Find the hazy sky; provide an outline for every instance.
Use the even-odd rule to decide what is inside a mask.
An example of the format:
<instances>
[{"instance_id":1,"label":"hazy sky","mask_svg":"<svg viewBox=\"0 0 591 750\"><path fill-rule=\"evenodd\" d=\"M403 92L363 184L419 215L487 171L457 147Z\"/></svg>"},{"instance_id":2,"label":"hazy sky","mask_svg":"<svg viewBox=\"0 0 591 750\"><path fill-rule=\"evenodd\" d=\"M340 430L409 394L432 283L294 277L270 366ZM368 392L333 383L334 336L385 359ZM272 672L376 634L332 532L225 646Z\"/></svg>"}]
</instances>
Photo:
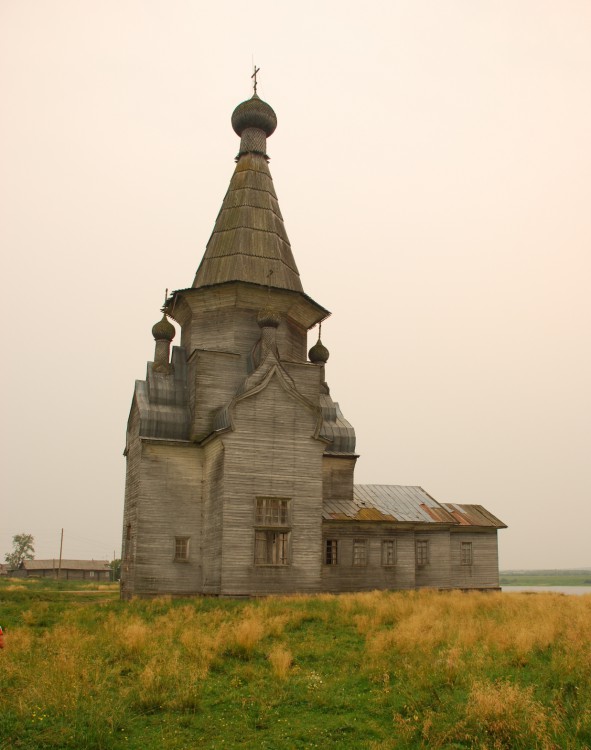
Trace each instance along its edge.
<instances>
[{"instance_id":1,"label":"hazy sky","mask_svg":"<svg viewBox=\"0 0 591 750\"><path fill-rule=\"evenodd\" d=\"M248 3L177 0L0 0L0 228L6 349L2 369L1 559L16 532L35 534L37 557L57 557L62 526L65 558L120 555L125 463L122 453L134 379L143 378L154 348L151 330L166 290L190 286L231 176L239 142L230 125L231 110L250 94L252 60L261 67L259 93L277 112L279 127L267 143L275 185L305 291L334 314L323 327L323 340L331 353L326 375L334 397L357 430L357 483L419 484L440 501L483 504L510 526L499 534L502 568L591 566L591 352L591 3L587 0L415 0Z\"/></svg>"}]
</instances>

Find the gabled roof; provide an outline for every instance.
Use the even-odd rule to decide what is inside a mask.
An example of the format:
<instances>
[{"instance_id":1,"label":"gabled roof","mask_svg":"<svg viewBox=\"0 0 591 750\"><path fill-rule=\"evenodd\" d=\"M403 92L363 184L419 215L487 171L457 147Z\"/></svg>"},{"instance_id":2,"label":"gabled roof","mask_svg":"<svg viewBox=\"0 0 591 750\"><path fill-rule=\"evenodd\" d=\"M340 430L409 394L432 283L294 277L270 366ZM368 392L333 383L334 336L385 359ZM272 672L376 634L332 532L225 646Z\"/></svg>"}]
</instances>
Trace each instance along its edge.
<instances>
[{"instance_id":1,"label":"gabled roof","mask_svg":"<svg viewBox=\"0 0 591 750\"><path fill-rule=\"evenodd\" d=\"M260 153L250 152L240 156L203 257L196 274L193 288L233 281L242 281L302 292L303 288L285 228L266 157Z\"/></svg>"},{"instance_id":2,"label":"gabled roof","mask_svg":"<svg viewBox=\"0 0 591 750\"><path fill-rule=\"evenodd\" d=\"M323 503L323 519L345 521L386 521L404 523L417 523L474 526L487 526L497 528L506 528L506 526L481 506L475 505L460 505L439 503L422 488L418 486L380 485L354 485L354 495L352 500L328 500Z\"/></svg>"},{"instance_id":3,"label":"gabled roof","mask_svg":"<svg viewBox=\"0 0 591 750\"><path fill-rule=\"evenodd\" d=\"M61 560L61 570L81 570L96 571L110 569L110 564L108 560ZM33 560L26 560L21 564L21 568L28 570L42 570L53 569L57 570L60 566L59 559L52 559L40 560L37 559Z\"/></svg>"}]
</instances>

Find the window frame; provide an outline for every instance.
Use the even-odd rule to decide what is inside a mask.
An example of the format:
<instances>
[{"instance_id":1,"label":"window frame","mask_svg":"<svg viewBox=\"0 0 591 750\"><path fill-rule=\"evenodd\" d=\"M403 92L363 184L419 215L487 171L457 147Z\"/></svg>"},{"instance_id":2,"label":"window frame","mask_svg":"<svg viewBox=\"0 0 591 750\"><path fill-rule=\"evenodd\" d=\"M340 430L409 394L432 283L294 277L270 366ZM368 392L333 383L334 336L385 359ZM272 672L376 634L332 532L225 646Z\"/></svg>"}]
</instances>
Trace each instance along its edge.
<instances>
[{"instance_id":1,"label":"window frame","mask_svg":"<svg viewBox=\"0 0 591 750\"><path fill-rule=\"evenodd\" d=\"M290 564L291 556L291 497L256 496L254 500L254 553L253 558L255 567L270 567L285 568Z\"/></svg>"},{"instance_id":2,"label":"window frame","mask_svg":"<svg viewBox=\"0 0 591 750\"><path fill-rule=\"evenodd\" d=\"M329 566L334 566L339 564L339 539L328 538L324 540L324 557L323 564Z\"/></svg>"},{"instance_id":3,"label":"window frame","mask_svg":"<svg viewBox=\"0 0 591 750\"><path fill-rule=\"evenodd\" d=\"M282 568L289 565L290 557L290 531L279 529L255 529L255 538L254 561L255 566L260 567L278 567ZM264 554L260 554L261 547L264 547Z\"/></svg>"},{"instance_id":4,"label":"window frame","mask_svg":"<svg viewBox=\"0 0 591 750\"><path fill-rule=\"evenodd\" d=\"M416 539L415 542L415 559L417 567L424 567L428 565L430 560L429 540L423 539Z\"/></svg>"},{"instance_id":5,"label":"window frame","mask_svg":"<svg viewBox=\"0 0 591 750\"><path fill-rule=\"evenodd\" d=\"M186 535L178 536L175 535L174 540L174 554L173 558L174 562L184 563L189 562L190 556L190 543L191 537Z\"/></svg>"},{"instance_id":6,"label":"window frame","mask_svg":"<svg viewBox=\"0 0 591 750\"><path fill-rule=\"evenodd\" d=\"M381 547L381 563L383 567L395 567L397 563L397 539L383 539ZM387 548L391 550L391 555L386 553Z\"/></svg>"},{"instance_id":7,"label":"window frame","mask_svg":"<svg viewBox=\"0 0 591 750\"><path fill-rule=\"evenodd\" d=\"M288 528L290 525L290 498L283 497L261 496L255 497L255 526L262 528L274 527Z\"/></svg>"},{"instance_id":8,"label":"window frame","mask_svg":"<svg viewBox=\"0 0 591 750\"><path fill-rule=\"evenodd\" d=\"M367 539L361 538L357 538L353 540L352 553L352 565L355 567L363 567L367 566ZM358 555L359 551L363 554Z\"/></svg>"},{"instance_id":9,"label":"window frame","mask_svg":"<svg viewBox=\"0 0 591 750\"><path fill-rule=\"evenodd\" d=\"M473 543L470 541L460 541L460 562L462 566L473 566Z\"/></svg>"}]
</instances>

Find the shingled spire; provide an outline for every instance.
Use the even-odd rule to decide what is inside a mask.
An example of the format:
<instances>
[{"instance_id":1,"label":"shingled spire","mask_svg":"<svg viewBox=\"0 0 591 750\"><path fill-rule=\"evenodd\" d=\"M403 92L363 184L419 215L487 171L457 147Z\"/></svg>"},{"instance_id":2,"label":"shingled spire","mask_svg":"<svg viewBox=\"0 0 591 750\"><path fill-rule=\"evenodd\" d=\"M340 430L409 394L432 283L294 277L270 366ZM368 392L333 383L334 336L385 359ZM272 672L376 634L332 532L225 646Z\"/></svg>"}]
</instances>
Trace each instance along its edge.
<instances>
[{"instance_id":1,"label":"shingled spire","mask_svg":"<svg viewBox=\"0 0 591 750\"><path fill-rule=\"evenodd\" d=\"M268 157L266 153L266 139L275 131L277 120L274 110L257 96L256 91L252 97L238 105L232 114L232 127L241 138L240 148L234 173L193 284L193 289L233 281L241 281L295 291L303 291L298 270L294 260L268 166Z\"/></svg>"}]
</instances>

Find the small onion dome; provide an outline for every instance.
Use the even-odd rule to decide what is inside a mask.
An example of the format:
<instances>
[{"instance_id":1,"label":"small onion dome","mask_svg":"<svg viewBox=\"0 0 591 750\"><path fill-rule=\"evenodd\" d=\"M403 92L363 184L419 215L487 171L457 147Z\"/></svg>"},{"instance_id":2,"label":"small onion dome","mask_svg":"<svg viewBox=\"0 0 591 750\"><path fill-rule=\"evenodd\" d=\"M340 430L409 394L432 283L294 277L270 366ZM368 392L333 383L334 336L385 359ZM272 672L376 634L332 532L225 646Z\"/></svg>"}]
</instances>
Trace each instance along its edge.
<instances>
[{"instance_id":1,"label":"small onion dome","mask_svg":"<svg viewBox=\"0 0 591 750\"><path fill-rule=\"evenodd\" d=\"M260 328L269 327L277 328L280 324L281 320L280 314L272 308L267 307L260 311L257 317L257 323Z\"/></svg>"},{"instance_id":2,"label":"small onion dome","mask_svg":"<svg viewBox=\"0 0 591 750\"><path fill-rule=\"evenodd\" d=\"M329 357L329 350L324 346L319 338L317 342L309 351L308 355L311 362L317 364L324 364L328 361Z\"/></svg>"},{"instance_id":3,"label":"small onion dome","mask_svg":"<svg viewBox=\"0 0 591 750\"><path fill-rule=\"evenodd\" d=\"M152 334L155 340L163 340L172 341L175 335L175 328L167 319L166 313L164 313L162 319L153 326L152 330Z\"/></svg>"},{"instance_id":4,"label":"small onion dome","mask_svg":"<svg viewBox=\"0 0 591 750\"><path fill-rule=\"evenodd\" d=\"M248 128L257 128L264 131L267 137L271 135L275 130L277 125L277 117L271 106L259 98L256 92L252 98L243 102L236 107L232 115L231 120L232 126L237 135L241 136L243 131Z\"/></svg>"}]
</instances>

